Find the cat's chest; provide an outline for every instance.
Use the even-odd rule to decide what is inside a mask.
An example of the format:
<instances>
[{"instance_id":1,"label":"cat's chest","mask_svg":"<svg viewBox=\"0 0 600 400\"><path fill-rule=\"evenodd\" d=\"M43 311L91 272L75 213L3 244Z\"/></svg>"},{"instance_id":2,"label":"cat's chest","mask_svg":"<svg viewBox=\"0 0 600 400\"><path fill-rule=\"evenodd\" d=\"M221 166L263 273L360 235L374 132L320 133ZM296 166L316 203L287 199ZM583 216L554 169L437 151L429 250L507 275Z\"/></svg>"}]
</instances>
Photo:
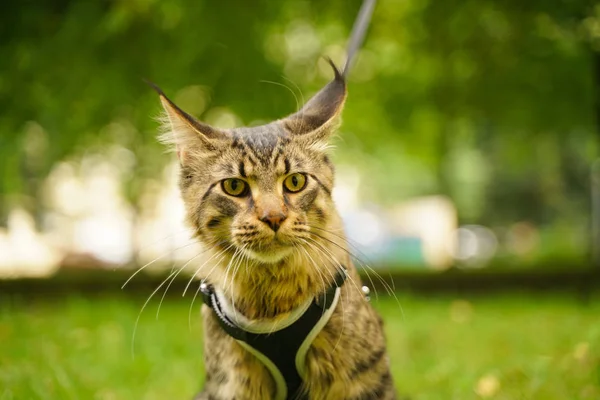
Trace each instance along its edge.
<instances>
[{"instance_id":1,"label":"cat's chest","mask_svg":"<svg viewBox=\"0 0 600 400\"><path fill-rule=\"evenodd\" d=\"M207 373L206 387L217 393L245 393L241 399L274 399L278 390L277 376L267 366L264 358L259 357L254 353L224 332L215 320L213 314L205 310L205 362ZM308 388L308 398L335 398L336 387L343 388L344 372L348 363L340 349L336 349L336 343L340 344L346 341L326 326L313 340L304 357L304 362L300 361L303 377L302 381L303 387ZM298 364L296 360L297 351L289 350L290 354L284 356L295 368ZM287 379L284 369L280 378ZM274 341L273 346L280 346ZM288 374L291 369L287 368Z\"/></svg>"}]
</instances>

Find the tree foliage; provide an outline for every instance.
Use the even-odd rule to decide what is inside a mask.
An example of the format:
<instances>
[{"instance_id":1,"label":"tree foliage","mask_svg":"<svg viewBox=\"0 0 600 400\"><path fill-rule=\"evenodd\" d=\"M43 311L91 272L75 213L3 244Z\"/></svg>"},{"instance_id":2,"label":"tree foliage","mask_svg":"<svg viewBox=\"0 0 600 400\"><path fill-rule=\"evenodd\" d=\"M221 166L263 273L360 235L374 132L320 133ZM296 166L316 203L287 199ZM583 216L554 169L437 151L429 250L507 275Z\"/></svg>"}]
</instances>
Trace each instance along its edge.
<instances>
[{"instance_id":1,"label":"tree foliage","mask_svg":"<svg viewBox=\"0 0 600 400\"><path fill-rule=\"evenodd\" d=\"M589 190L588 167L598 153L598 134L600 71L600 6L588 1L514 1L501 2L466 0L430 1L380 0L370 33L352 75L337 158L343 163L352 161L368 179L363 182L363 199L390 202L417 195L445 192L456 201L462 220L495 224L507 220L531 219L542 223L566 216L584 219ZM218 122L252 124L284 116L298 108L297 102L319 88L331 76L318 57L326 55L341 63L345 41L361 0L254 2L235 0L224 2L199 1L118 0L98 2L63 0L6 2L0 15L0 156L0 213L23 201L35 210L41 183L58 161L117 146L128 149L134 157L123 179L123 190L135 205L145 178L157 177L168 159L155 139L158 102L141 78L153 80L196 116Z\"/></svg>"}]
</instances>

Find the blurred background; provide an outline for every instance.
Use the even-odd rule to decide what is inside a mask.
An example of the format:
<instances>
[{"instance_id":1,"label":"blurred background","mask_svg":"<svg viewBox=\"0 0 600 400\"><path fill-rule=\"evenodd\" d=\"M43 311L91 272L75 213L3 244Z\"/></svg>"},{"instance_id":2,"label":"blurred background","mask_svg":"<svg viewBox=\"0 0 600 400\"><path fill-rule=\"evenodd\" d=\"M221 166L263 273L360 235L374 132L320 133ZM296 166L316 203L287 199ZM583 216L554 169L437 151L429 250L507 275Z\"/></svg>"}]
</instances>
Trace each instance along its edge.
<instances>
[{"instance_id":1,"label":"blurred background","mask_svg":"<svg viewBox=\"0 0 600 400\"><path fill-rule=\"evenodd\" d=\"M375 302L387 321L397 386L415 399L487 398L510 399L600 399L600 310L596 302L600 263L600 6L592 1L379 0L368 35L349 79L349 95L334 156L337 167L335 199L356 255L382 277L364 277L380 294ZM183 224L183 208L177 190L177 162L156 140L159 100L141 79L154 81L185 111L220 128L260 124L292 113L332 77L323 55L343 65L346 41L361 0L300 1L116 0L108 1L26 0L0 5L0 344L0 386L0 399L51 398L189 398L202 382L200 327L192 313L191 295L179 296L190 275L163 281L174 266L182 266L201 251ZM123 283L141 266L148 266L122 290ZM165 310L154 318L159 299ZM395 291L401 306L385 290ZM154 310L141 315L142 306Z\"/></svg>"}]
</instances>

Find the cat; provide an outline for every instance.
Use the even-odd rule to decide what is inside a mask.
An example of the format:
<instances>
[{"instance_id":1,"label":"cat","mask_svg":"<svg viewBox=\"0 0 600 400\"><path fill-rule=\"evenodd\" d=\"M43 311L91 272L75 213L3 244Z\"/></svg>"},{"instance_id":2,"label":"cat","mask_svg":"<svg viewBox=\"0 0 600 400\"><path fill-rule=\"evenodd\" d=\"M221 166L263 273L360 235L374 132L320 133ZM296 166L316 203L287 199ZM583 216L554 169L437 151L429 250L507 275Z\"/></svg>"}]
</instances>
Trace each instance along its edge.
<instances>
[{"instance_id":1,"label":"cat","mask_svg":"<svg viewBox=\"0 0 600 400\"><path fill-rule=\"evenodd\" d=\"M213 264L202 275L205 378L204 389L196 398L205 400L306 399L396 399L381 320L361 289L360 278L350 256L342 222L331 196L334 183L334 168L328 156L329 140L339 124L340 116L347 94L346 77L353 54L362 41L374 2L365 0L355 26L343 73L331 62L334 78L296 113L263 126L220 129L201 122L184 112L156 86L165 114L165 132L160 139L175 149L180 163L180 189L187 213L187 220L199 241L212 252Z\"/></svg>"}]
</instances>

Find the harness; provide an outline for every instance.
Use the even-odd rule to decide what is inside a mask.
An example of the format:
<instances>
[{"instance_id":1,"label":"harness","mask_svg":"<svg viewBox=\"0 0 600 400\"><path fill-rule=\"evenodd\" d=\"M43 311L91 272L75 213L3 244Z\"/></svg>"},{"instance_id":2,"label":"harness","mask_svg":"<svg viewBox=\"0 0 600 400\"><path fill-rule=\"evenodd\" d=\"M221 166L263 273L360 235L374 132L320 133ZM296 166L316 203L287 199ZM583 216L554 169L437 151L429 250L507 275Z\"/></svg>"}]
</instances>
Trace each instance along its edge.
<instances>
[{"instance_id":1,"label":"harness","mask_svg":"<svg viewBox=\"0 0 600 400\"><path fill-rule=\"evenodd\" d=\"M307 400L308 398L302 387L305 376L305 364L306 354L312 342L329 320L339 300L341 288L347 277L346 269L340 269L337 273L331 286L313 299L308 301L290 314L290 318L274 329L272 323L249 321L238 314L223 294L217 290L210 284L202 283L200 287L204 303L212 309L221 328L247 350L259 359L269 371L276 384L276 391L275 400Z\"/></svg>"}]
</instances>

